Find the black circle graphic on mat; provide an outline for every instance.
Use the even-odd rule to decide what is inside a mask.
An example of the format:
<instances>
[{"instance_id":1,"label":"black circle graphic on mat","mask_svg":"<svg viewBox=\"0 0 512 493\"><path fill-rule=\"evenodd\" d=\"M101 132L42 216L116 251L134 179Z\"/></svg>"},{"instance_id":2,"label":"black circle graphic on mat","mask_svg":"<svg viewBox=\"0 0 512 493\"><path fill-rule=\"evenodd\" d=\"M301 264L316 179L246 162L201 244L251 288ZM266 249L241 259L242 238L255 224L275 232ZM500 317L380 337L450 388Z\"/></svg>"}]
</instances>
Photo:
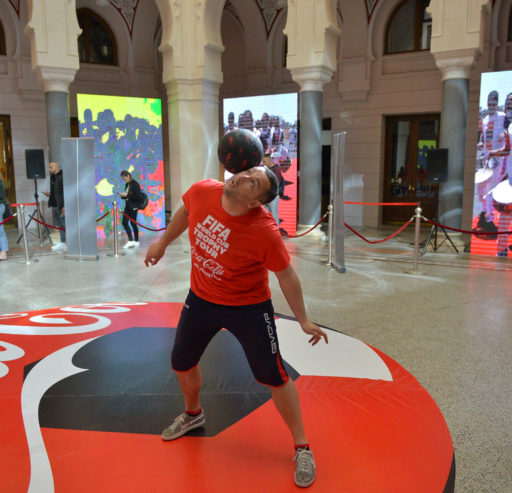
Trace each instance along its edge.
<instances>
[{"instance_id":1,"label":"black circle graphic on mat","mask_svg":"<svg viewBox=\"0 0 512 493\"><path fill-rule=\"evenodd\" d=\"M39 409L40 426L50 428L159 435L184 408L183 398L175 375L170 366L170 353L176 332L176 328L159 328L135 327L106 335L92 341L79 350L73 357L73 364L85 371L63 379L46 391L41 401ZM235 337L227 331L220 331L213 339L203 355L200 365L203 373L203 385L201 391L201 399L206 415L206 425L189 433L198 436L213 436L245 417L271 398L270 390L255 381L242 349ZM284 361L285 367L291 378L295 380L300 375Z\"/></svg>"}]
</instances>

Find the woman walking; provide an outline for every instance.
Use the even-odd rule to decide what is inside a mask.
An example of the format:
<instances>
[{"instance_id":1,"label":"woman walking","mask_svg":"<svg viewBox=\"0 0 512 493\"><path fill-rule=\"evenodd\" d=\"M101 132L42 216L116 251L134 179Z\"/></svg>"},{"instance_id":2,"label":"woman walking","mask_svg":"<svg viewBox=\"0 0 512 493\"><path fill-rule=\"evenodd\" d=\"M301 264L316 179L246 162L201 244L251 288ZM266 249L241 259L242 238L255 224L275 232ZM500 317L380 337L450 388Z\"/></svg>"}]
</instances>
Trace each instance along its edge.
<instances>
[{"instance_id":1,"label":"woman walking","mask_svg":"<svg viewBox=\"0 0 512 493\"><path fill-rule=\"evenodd\" d=\"M137 220L137 216L140 199L141 188L139 183L133 178L130 172L123 170L121 173L121 177L125 183L125 191L119 195L125 200L124 213L134 221L131 221L124 215L122 223L127 234L128 238L128 242L122 248L131 248L140 246L138 228L135 222Z\"/></svg>"}]
</instances>

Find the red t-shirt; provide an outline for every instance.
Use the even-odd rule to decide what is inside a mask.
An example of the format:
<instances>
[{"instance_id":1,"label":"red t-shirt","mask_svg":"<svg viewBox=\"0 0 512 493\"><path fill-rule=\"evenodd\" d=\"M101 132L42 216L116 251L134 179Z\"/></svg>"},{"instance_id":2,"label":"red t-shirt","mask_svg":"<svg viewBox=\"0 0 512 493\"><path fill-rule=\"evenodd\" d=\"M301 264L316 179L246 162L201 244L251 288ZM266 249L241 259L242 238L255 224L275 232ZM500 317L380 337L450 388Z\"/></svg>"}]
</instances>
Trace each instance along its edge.
<instances>
[{"instance_id":1,"label":"red t-shirt","mask_svg":"<svg viewBox=\"0 0 512 493\"><path fill-rule=\"evenodd\" d=\"M241 216L231 216L222 208L221 199L223 191L223 183L213 180L203 180L193 185L182 197L189 216L189 234L192 258L191 279L191 290L198 296L210 302L223 305L246 305L259 303L270 299L271 294L268 282L268 270L281 271L289 265L290 257L285 247L276 224L269 212L260 206Z\"/></svg>"}]
</instances>

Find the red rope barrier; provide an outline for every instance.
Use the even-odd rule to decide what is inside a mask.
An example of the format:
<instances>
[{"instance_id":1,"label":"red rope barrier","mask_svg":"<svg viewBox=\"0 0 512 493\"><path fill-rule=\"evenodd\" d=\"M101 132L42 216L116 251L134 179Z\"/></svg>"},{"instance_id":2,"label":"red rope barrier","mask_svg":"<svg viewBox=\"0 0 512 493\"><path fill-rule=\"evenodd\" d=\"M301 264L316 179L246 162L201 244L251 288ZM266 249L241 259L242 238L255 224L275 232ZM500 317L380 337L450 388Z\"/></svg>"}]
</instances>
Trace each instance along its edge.
<instances>
[{"instance_id":1,"label":"red rope barrier","mask_svg":"<svg viewBox=\"0 0 512 493\"><path fill-rule=\"evenodd\" d=\"M58 227L51 225L39 220L35 217L32 217L33 220L42 225L48 227L59 230L65 230L65 228Z\"/></svg>"},{"instance_id":2,"label":"red rope barrier","mask_svg":"<svg viewBox=\"0 0 512 493\"><path fill-rule=\"evenodd\" d=\"M344 204L357 205L369 205L390 206L418 206L419 204L420 203L410 202L394 202L390 203L374 202L363 202L345 201Z\"/></svg>"},{"instance_id":3,"label":"red rope barrier","mask_svg":"<svg viewBox=\"0 0 512 493\"><path fill-rule=\"evenodd\" d=\"M37 206L37 203L14 203L9 205L11 205L11 207L17 207L21 205L28 206Z\"/></svg>"},{"instance_id":4,"label":"red rope barrier","mask_svg":"<svg viewBox=\"0 0 512 493\"><path fill-rule=\"evenodd\" d=\"M166 227L158 229L156 229L148 227L145 226L136 221L126 214L125 213L124 211L121 211L123 216L124 216L132 222L145 229L152 231L158 232L166 230Z\"/></svg>"},{"instance_id":5,"label":"red rope barrier","mask_svg":"<svg viewBox=\"0 0 512 493\"><path fill-rule=\"evenodd\" d=\"M100 221L108 215L111 211L107 211L104 215L97 219L96 218L96 222L99 222Z\"/></svg>"},{"instance_id":6,"label":"red rope barrier","mask_svg":"<svg viewBox=\"0 0 512 493\"><path fill-rule=\"evenodd\" d=\"M477 231L472 231L455 228L447 226L441 224L431 220L423 216L421 217L427 222L438 227L458 232L480 236L481 235L493 235L508 234L512 234L512 231L499 231L493 232L481 231L483 232Z\"/></svg>"},{"instance_id":7,"label":"red rope barrier","mask_svg":"<svg viewBox=\"0 0 512 493\"><path fill-rule=\"evenodd\" d=\"M286 234L281 236L283 236L290 239L297 238L301 237L309 233L319 226L324 219L325 219L328 214L329 213L325 213L321 218L315 225L305 232L298 235L290 235Z\"/></svg>"},{"instance_id":8,"label":"red rope barrier","mask_svg":"<svg viewBox=\"0 0 512 493\"><path fill-rule=\"evenodd\" d=\"M42 225L53 229L65 231L65 228L63 228L48 224L43 221L38 220L36 217L32 217L33 220ZM100 221L108 215L111 211L107 211L104 215L97 219L96 222L98 222Z\"/></svg>"},{"instance_id":9,"label":"red rope barrier","mask_svg":"<svg viewBox=\"0 0 512 493\"><path fill-rule=\"evenodd\" d=\"M13 219L16 215L17 214L14 214L12 215L8 218L4 220L1 223L0 221L0 225L2 225L8 222Z\"/></svg>"},{"instance_id":10,"label":"red rope barrier","mask_svg":"<svg viewBox=\"0 0 512 493\"><path fill-rule=\"evenodd\" d=\"M367 239L360 234L350 226L346 223L344 223L347 228L357 236L362 239L366 242L371 244L375 244L384 242L389 240L393 238L399 234L407 227L412 223L412 219L411 219L405 223L401 228L389 236L383 239L373 241Z\"/></svg>"}]
</instances>

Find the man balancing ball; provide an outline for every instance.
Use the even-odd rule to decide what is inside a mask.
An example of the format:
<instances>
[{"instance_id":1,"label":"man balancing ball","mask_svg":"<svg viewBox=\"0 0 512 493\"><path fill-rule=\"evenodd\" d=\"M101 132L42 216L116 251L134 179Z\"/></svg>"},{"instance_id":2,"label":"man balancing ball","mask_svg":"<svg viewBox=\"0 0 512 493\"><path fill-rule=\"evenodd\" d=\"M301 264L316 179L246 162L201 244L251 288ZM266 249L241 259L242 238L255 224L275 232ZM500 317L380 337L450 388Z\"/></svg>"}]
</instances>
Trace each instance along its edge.
<instances>
[{"instance_id":1,"label":"man balancing ball","mask_svg":"<svg viewBox=\"0 0 512 493\"><path fill-rule=\"evenodd\" d=\"M300 281L290 264L290 259L274 219L261 205L272 201L278 192L277 178L267 167L259 166L263 150L259 139L247 130L234 130L223 137L219 145L219 159L224 166L237 174L224 184L214 180L204 180L192 185L183 196L184 205L176 212L162 237L149 248L145 260L146 266L157 264L164 254L167 247L188 228L192 255L191 285L178 326L171 361L184 396L185 410L162 434L163 440L173 440L205 424L205 414L200 404L201 372L198 363L206 347L217 332L223 328L229 330L242 345L253 374L257 381L270 388L274 403L292 434L295 446L295 484L301 487L308 487L314 482L316 473L314 459L304 430L298 393L294 384L285 370L279 349L268 280L268 270L274 272L290 307L305 333L311 336L309 342L314 346L323 338L328 342L327 334L307 318Z\"/></svg>"}]
</instances>

